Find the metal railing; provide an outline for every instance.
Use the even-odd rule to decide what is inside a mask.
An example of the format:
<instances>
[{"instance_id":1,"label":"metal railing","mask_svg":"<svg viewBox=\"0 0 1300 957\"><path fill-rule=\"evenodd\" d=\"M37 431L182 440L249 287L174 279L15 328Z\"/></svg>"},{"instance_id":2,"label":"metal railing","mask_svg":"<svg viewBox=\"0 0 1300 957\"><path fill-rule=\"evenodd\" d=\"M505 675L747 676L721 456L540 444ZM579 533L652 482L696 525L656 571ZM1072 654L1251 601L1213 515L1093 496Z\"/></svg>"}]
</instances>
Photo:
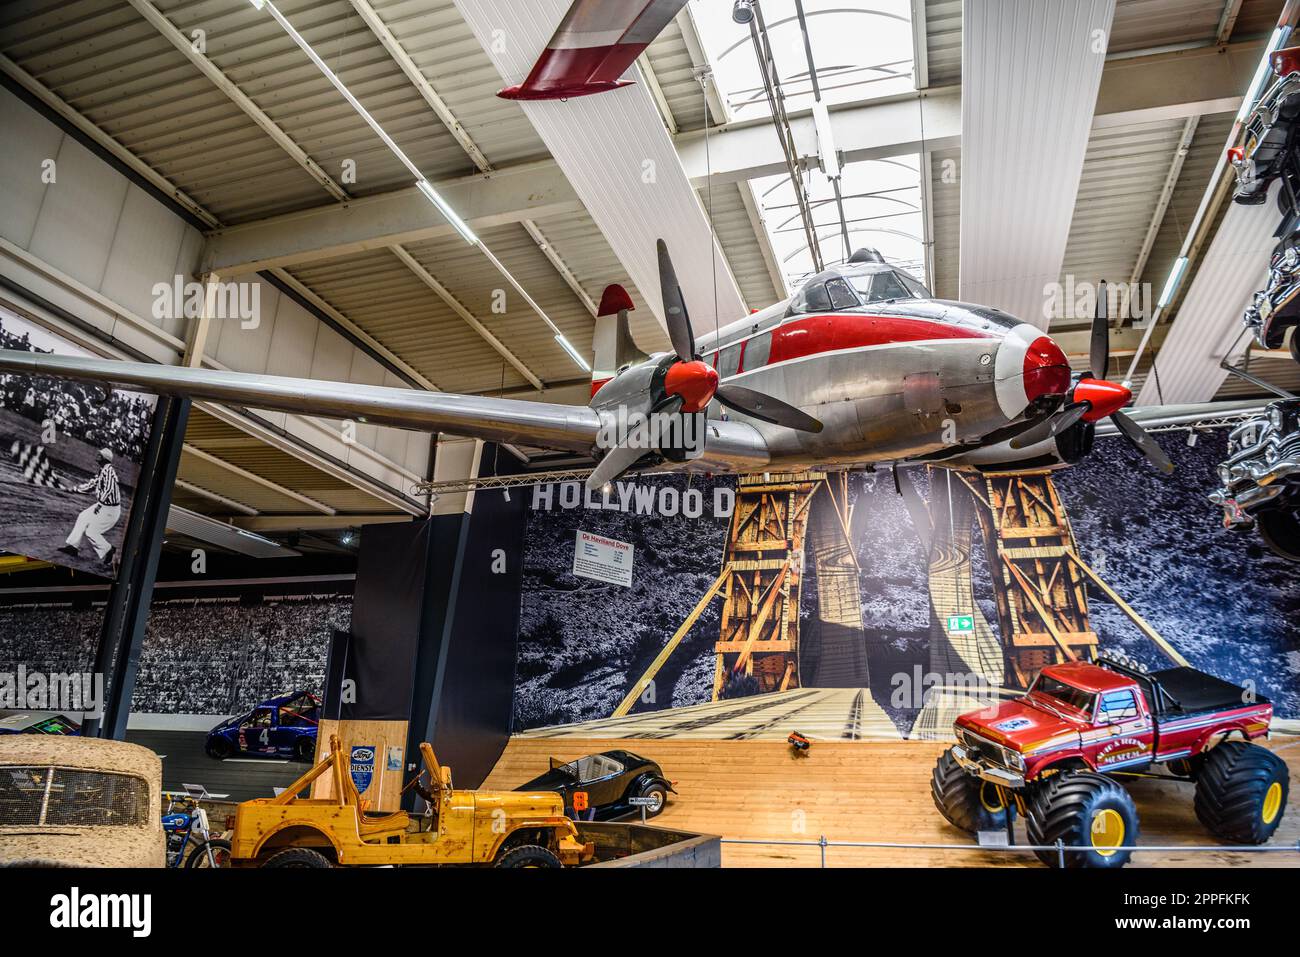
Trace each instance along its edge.
<instances>
[{"instance_id":1,"label":"metal railing","mask_svg":"<svg viewBox=\"0 0 1300 957\"><path fill-rule=\"evenodd\" d=\"M1065 845L1062 840L1049 845L1015 844L999 845L850 841L830 841L824 835L815 840L721 838L722 845L750 845L816 847L820 849L820 867L827 867L827 849L836 847L851 848L902 849L979 852L1027 852L1056 851L1058 865L1064 868L1066 851L1096 851L1092 845ZM1181 853L1185 852L1258 853L1278 852L1300 854L1300 839L1293 844L1264 846L1216 845L1143 845L1115 849L1138 853Z\"/></svg>"}]
</instances>

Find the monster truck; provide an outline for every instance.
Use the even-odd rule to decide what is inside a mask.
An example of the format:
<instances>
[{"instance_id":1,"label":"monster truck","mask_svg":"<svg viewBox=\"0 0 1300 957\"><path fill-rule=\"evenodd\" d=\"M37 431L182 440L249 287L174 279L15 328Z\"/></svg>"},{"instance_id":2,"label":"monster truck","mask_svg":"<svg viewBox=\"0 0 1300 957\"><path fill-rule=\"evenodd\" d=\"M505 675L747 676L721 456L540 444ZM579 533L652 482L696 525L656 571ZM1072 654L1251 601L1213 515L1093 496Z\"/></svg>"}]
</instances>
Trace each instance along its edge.
<instances>
[{"instance_id":1,"label":"monster truck","mask_svg":"<svg viewBox=\"0 0 1300 957\"><path fill-rule=\"evenodd\" d=\"M1066 867L1120 868L1129 860L1138 835L1138 816L1132 797L1114 776L1163 770L1159 776L1195 782L1194 810L1201 823L1215 836L1230 843L1263 844L1277 829L1287 805L1289 774L1286 764L1272 752L1250 742L1267 734L1273 710L1268 700L1187 666L1148 673L1104 658L1095 663L1077 661L1045 667L1022 698L960 716L954 725L958 743L941 754L932 775L931 794L941 814L954 826L972 832L1006 827L1008 814L1025 816L1030 844L1071 848L1062 854ZM1056 849L1035 851L1044 864L1057 865L1062 855Z\"/></svg>"}]
</instances>

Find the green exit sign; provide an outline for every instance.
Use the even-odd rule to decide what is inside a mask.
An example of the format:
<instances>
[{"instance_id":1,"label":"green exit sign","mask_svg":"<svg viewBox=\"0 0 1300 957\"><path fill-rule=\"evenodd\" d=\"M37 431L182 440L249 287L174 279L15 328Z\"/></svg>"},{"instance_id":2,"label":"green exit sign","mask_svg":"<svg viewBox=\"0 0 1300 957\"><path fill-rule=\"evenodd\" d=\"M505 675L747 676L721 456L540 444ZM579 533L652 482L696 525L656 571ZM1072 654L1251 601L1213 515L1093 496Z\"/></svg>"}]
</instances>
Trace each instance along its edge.
<instances>
[{"instance_id":1,"label":"green exit sign","mask_svg":"<svg viewBox=\"0 0 1300 957\"><path fill-rule=\"evenodd\" d=\"M951 615L947 617L947 631L951 634L969 634L973 633L975 629L974 618L972 615Z\"/></svg>"}]
</instances>

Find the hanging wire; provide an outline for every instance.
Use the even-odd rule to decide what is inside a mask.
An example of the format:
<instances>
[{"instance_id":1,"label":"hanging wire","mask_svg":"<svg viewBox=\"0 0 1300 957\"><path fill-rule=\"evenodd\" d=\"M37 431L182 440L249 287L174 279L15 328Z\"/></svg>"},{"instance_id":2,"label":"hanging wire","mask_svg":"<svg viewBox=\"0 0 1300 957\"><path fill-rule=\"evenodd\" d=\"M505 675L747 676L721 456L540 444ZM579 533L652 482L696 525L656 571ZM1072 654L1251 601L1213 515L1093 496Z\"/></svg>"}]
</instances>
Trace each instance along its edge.
<instances>
[{"instance_id":1,"label":"hanging wire","mask_svg":"<svg viewBox=\"0 0 1300 957\"><path fill-rule=\"evenodd\" d=\"M708 100L707 87L713 74L706 68L699 73L704 113L704 138L706 158L706 201L710 235L710 247L709 251L712 271L712 292L716 347L720 338L720 322L718 305L716 237L713 210L712 171L710 149L710 134L711 118Z\"/></svg>"}]
</instances>

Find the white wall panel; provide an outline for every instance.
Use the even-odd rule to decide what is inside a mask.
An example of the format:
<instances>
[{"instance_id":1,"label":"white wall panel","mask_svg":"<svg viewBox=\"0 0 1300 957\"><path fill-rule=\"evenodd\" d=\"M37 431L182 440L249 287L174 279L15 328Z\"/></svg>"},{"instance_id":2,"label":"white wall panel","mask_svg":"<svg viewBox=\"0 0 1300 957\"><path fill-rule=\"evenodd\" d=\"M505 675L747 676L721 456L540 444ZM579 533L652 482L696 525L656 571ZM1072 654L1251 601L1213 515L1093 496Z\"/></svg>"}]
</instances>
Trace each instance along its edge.
<instances>
[{"instance_id":1,"label":"white wall panel","mask_svg":"<svg viewBox=\"0 0 1300 957\"><path fill-rule=\"evenodd\" d=\"M354 348L351 367L347 378L349 382L367 385L384 385L384 368L368 354ZM380 429L373 424L356 423L356 440L358 444L371 449L377 449Z\"/></svg>"},{"instance_id":2,"label":"white wall panel","mask_svg":"<svg viewBox=\"0 0 1300 957\"><path fill-rule=\"evenodd\" d=\"M137 314L152 321L153 287L158 282L171 282L176 274L176 260L186 232L198 233L177 216L137 186L131 184L128 188L117 225L103 279L97 290ZM184 281L190 281L195 259L180 271Z\"/></svg>"},{"instance_id":3,"label":"white wall panel","mask_svg":"<svg viewBox=\"0 0 1300 957\"><path fill-rule=\"evenodd\" d=\"M63 136L62 132L24 104L8 90L0 89L0 128L3 132L3 147L0 151L0 236L25 249L31 240L47 187L41 180L43 160L55 158Z\"/></svg>"},{"instance_id":4,"label":"white wall panel","mask_svg":"<svg viewBox=\"0 0 1300 957\"><path fill-rule=\"evenodd\" d=\"M212 320L210 336L219 333L220 337L216 343L210 342L206 353L233 370L265 374L269 363L275 327L274 318L280 310L280 302L284 297L276 288L258 280L258 322L248 327L238 318L221 318Z\"/></svg>"},{"instance_id":5,"label":"white wall panel","mask_svg":"<svg viewBox=\"0 0 1300 957\"><path fill-rule=\"evenodd\" d=\"M65 136L56 155L57 181L48 188L28 251L93 289L100 288L129 185L128 181L75 140Z\"/></svg>"},{"instance_id":6,"label":"white wall panel","mask_svg":"<svg viewBox=\"0 0 1300 957\"><path fill-rule=\"evenodd\" d=\"M279 295L277 290L276 308L273 320L274 326L266 372L273 375L304 378L311 377L315 340L319 323L314 317L289 297Z\"/></svg>"},{"instance_id":7,"label":"white wall panel","mask_svg":"<svg viewBox=\"0 0 1300 957\"><path fill-rule=\"evenodd\" d=\"M1045 287L1059 279L1098 90L1116 0L1076 0L1046 3L1041 0L964 0L962 15L962 179L960 225L960 298L998 307L1029 322L1045 326L1042 310Z\"/></svg>"}]
</instances>

